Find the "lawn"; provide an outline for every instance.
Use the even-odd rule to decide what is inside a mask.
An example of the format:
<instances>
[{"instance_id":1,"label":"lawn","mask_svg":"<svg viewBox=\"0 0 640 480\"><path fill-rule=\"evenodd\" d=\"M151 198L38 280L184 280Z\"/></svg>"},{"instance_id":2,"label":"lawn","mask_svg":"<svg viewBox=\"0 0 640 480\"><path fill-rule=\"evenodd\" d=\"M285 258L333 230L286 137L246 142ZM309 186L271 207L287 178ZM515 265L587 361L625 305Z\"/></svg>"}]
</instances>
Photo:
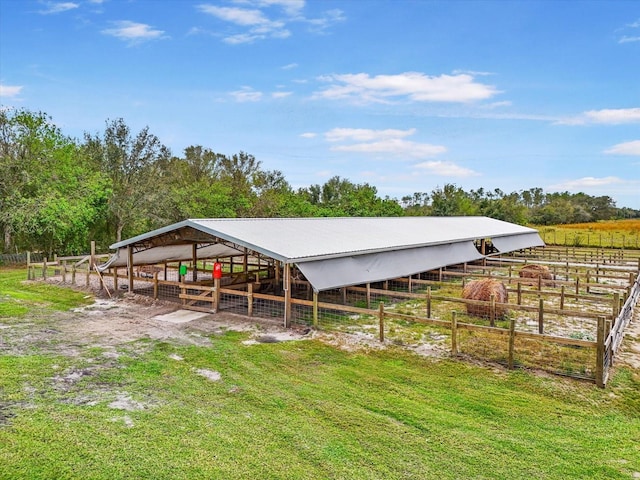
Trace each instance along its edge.
<instances>
[{"instance_id":1,"label":"lawn","mask_svg":"<svg viewBox=\"0 0 640 480\"><path fill-rule=\"evenodd\" d=\"M56 321L55 308L67 309L86 301L83 294L53 287L23 285L19 274L0 269L1 304L22 305L16 316L0 318L0 479L232 479L236 478L453 479L467 478L500 479L633 478L640 473L640 378L637 371L618 369L606 390L597 389L593 384L445 359L423 358L392 346L386 350L346 352L314 340L245 345L246 333L231 332L211 336L211 346L191 346L148 340L121 345L115 353L89 344L76 356L64 356L44 350L21 355L4 353L2 335L9 327L33 322Z\"/></svg>"}]
</instances>

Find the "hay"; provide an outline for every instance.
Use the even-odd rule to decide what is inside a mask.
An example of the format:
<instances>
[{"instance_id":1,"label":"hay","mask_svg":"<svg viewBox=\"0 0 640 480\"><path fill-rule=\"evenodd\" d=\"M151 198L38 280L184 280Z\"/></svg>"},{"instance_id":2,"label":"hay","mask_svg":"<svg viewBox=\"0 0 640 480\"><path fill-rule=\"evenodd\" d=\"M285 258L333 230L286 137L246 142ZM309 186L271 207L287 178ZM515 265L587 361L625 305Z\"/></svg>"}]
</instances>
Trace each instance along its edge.
<instances>
[{"instance_id":1,"label":"hay","mask_svg":"<svg viewBox=\"0 0 640 480\"><path fill-rule=\"evenodd\" d=\"M506 304L508 301L508 295L506 287L500 280L486 278L469 282L463 289L462 296L464 299L475 300L490 302L492 294L494 296L496 304ZM490 304L483 305L467 304L467 313L471 315L486 317L491 316L491 311ZM496 317L503 317L509 313L508 308L502 305L496 305L495 310Z\"/></svg>"},{"instance_id":2,"label":"hay","mask_svg":"<svg viewBox=\"0 0 640 480\"><path fill-rule=\"evenodd\" d=\"M542 285L554 285L554 277L548 267L544 265L531 264L523 266L519 272L520 278L527 279L534 279L534 282L523 282L521 283L532 285L537 285L540 278L543 280ZM544 281L546 280L552 280L550 281Z\"/></svg>"}]
</instances>

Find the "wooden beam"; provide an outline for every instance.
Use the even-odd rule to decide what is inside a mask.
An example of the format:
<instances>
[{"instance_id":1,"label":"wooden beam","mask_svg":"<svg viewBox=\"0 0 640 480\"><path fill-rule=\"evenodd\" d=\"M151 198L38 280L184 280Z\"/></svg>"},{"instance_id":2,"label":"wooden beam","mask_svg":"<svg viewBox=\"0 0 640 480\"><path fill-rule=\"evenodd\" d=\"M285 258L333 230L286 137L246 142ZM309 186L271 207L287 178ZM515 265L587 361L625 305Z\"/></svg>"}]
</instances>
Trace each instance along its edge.
<instances>
[{"instance_id":1,"label":"wooden beam","mask_svg":"<svg viewBox=\"0 0 640 480\"><path fill-rule=\"evenodd\" d=\"M128 265L128 289L129 293L133 293L134 285L133 259L133 248L130 244L128 247L127 245Z\"/></svg>"},{"instance_id":2,"label":"wooden beam","mask_svg":"<svg viewBox=\"0 0 640 480\"><path fill-rule=\"evenodd\" d=\"M195 242L192 246L192 252L193 270L192 279L194 282L197 281L198 270L197 267L197 245Z\"/></svg>"},{"instance_id":3,"label":"wooden beam","mask_svg":"<svg viewBox=\"0 0 640 480\"><path fill-rule=\"evenodd\" d=\"M284 295L284 328L291 328L292 307L291 300L291 269L290 264L285 264L284 267L283 283Z\"/></svg>"}]
</instances>

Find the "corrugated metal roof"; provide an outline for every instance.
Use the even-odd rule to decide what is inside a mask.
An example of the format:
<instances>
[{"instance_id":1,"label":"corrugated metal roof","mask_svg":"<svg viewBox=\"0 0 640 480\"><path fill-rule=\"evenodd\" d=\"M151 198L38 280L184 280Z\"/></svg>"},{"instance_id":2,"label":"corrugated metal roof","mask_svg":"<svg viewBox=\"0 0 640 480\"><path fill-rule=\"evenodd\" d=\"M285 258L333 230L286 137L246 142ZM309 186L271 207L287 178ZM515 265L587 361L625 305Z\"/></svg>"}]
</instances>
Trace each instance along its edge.
<instances>
[{"instance_id":1,"label":"corrugated metal roof","mask_svg":"<svg viewBox=\"0 0 640 480\"><path fill-rule=\"evenodd\" d=\"M273 218L213 219L190 219L114 244L110 248L119 248L165 234L183 227L187 226L248 248L284 262L293 263L340 257L473 240L477 239L538 233L533 229L486 217L356 217L352 218Z\"/></svg>"}]
</instances>

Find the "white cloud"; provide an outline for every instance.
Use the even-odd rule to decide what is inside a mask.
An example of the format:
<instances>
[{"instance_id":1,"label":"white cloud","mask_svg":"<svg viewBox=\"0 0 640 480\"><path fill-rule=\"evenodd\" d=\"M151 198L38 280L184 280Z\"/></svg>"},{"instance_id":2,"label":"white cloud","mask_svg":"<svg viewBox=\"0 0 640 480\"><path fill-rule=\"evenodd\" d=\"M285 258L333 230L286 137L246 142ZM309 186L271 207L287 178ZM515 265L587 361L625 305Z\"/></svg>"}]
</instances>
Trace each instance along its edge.
<instances>
[{"instance_id":1,"label":"white cloud","mask_svg":"<svg viewBox=\"0 0 640 480\"><path fill-rule=\"evenodd\" d=\"M416 130L415 128L407 130L388 129L382 130L343 128L335 128L325 133L325 138L330 142L336 142L348 140L364 142L375 140L383 140L397 138L403 138L415 134Z\"/></svg>"},{"instance_id":2,"label":"white cloud","mask_svg":"<svg viewBox=\"0 0 640 480\"><path fill-rule=\"evenodd\" d=\"M633 141L617 144L606 150L604 153L608 154L627 155L631 155L640 156L640 140L635 140L637 141Z\"/></svg>"},{"instance_id":3,"label":"white cloud","mask_svg":"<svg viewBox=\"0 0 640 480\"><path fill-rule=\"evenodd\" d=\"M314 33L320 34L324 34L329 28L338 23L343 22L347 19L346 18L343 11L338 9L325 11L322 17L304 20L310 25L310 30Z\"/></svg>"},{"instance_id":4,"label":"white cloud","mask_svg":"<svg viewBox=\"0 0 640 480\"><path fill-rule=\"evenodd\" d=\"M256 102L262 100L263 93L255 90L250 87L244 86L240 90L234 91L229 93L236 101L241 103L250 102Z\"/></svg>"},{"instance_id":5,"label":"white cloud","mask_svg":"<svg viewBox=\"0 0 640 480\"><path fill-rule=\"evenodd\" d=\"M116 21L113 28L102 30L102 33L108 35L113 36L121 40L134 44L145 41L163 38L164 31L155 29L146 24L129 21Z\"/></svg>"},{"instance_id":6,"label":"white cloud","mask_svg":"<svg viewBox=\"0 0 640 480\"><path fill-rule=\"evenodd\" d=\"M464 177L479 176L480 174L476 171L454 164L456 163L445 161L426 161L413 166L421 172L425 172L431 175L453 177Z\"/></svg>"},{"instance_id":7,"label":"white cloud","mask_svg":"<svg viewBox=\"0 0 640 480\"><path fill-rule=\"evenodd\" d=\"M554 190L566 190L570 191L598 187L606 186L624 183L624 180L614 176L609 176L600 178L594 177L585 177L575 180L571 180L550 186L547 188Z\"/></svg>"},{"instance_id":8,"label":"white cloud","mask_svg":"<svg viewBox=\"0 0 640 480\"><path fill-rule=\"evenodd\" d=\"M433 145L425 143L420 143L394 138L366 143L359 143L348 145L335 146L331 148L332 151L355 152L359 153L380 154L389 154L396 157L400 157L423 158L437 155L446 152L446 148L443 146Z\"/></svg>"},{"instance_id":9,"label":"white cloud","mask_svg":"<svg viewBox=\"0 0 640 480\"><path fill-rule=\"evenodd\" d=\"M629 108L625 109L612 109L592 110L584 112L580 115L559 120L555 122L556 124L569 125L604 124L609 124L613 125L640 122L640 108Z\"/></svg>"},{"instance_id":10,"label":"white cloud","mask_svg":"<svg viewBox=\"0 0 640 480\"><path fill-rule=\"evenodd\" d=\"M290 36L290 32L285 28L285 23L279 20L273 21L269 19L263 11L256 9L251 9L232 7L221 7L205 4L201 4L196 7L199 11L213 16L223 21L234 24L239 27L248 27L248 31L227 36L223 38L226 43L233 44L251 43L257 40L268 38L286 38ZM285 7L289 4L286 2L258 2L257 4L261 6L277 5Z\"/></svg>"},{"instance_id":11,"label":"white cloud","mask_svg":"<svg viewBox=\"0 0 640 480\"><path fill-rule=\"evenodd\" d=\"M294 69L298 67L298 64L296 63L291 63L286 65L285 65L280 68L283 70L289 70Z\"/></svg>"},{"instance_id":12,"label":"white cloud","mask_svg":"<svg viewBox=\"0 0 640 480\"><path fill-rule=\"evenodd\" d=\"M305 138L313 138L317 137L317 133L311 132L305 132L300 135L300 137Z\"/></svg>"},{"instance_id":13,"label":"white cloud","mask_svg":"<svg viewBox=\"0 0 640 480\"><path fill-rule=\"evenodd\" d=\"M283 91L279 92L274 92L271 94L272 98L278 99L283 98L285 98L293 94L293 92L289 91Z\"/></svg>"},{"instance_id":14,"label":"white cloud","mask_svg":"<svg viewBox=\"0 0 640 480\"><path fill-rule=\"evenodd\" d=\"M78 8L79 4L72 2L45 2L46 9L38 11L38 13L45 15L51 14L55 14L60 13Z\"/></svg>"},{"instance_id":15,"label":"white cloud","mask_svg":"<svg viewBox=\"0 0 640 480\"><path fill-rule=\"evenodd\" d=\"M252 25L267 24L269 21L260 10L246 9L231 7L221 7L203 4L196 7L196 8L204 13L212 15L222 20L230 22L239 25L245 26Z\"/></svg>"},{"instance_id":16,"label":"white cloud","mask_svg":"<svg viewBox=\"0 0 640 480\"><path fill-rule=\"evenodd\" d=\"M622 44L627 43L640 42L640 36L628 36L624 35L626 36L622 36L618 42L618 43Z\"/></svg>"},{"instance_id":17,"label":"white cloud","mask_svg":"<svg viewBox=\"0 0 640 480\"><path fill-rule=\"evenodd\" d=\"M500 92L492 86L475 82L473 76L466 74L431 76L418 72L406 72L398 75L378 75L373 77L366 73L352 74L331 75L320 77L321 81L330 82L330 86L315 93L314 98L337 100L350 100L361 103L381 102L386 103L392 98L404 97L412 101L421 102L453 102L464 103L488 99Z\"/></svg>"},{"instance_id":18,"label":"white cloud","mask_svg":"<svg viewBox=\"0 0 640 480\"><path fill-rule=\"evenodd\" d=\"M16 98L21 92L23 88L23 86L12 86L0 84L0 98Z\"/></svg>"}]
</instances>

